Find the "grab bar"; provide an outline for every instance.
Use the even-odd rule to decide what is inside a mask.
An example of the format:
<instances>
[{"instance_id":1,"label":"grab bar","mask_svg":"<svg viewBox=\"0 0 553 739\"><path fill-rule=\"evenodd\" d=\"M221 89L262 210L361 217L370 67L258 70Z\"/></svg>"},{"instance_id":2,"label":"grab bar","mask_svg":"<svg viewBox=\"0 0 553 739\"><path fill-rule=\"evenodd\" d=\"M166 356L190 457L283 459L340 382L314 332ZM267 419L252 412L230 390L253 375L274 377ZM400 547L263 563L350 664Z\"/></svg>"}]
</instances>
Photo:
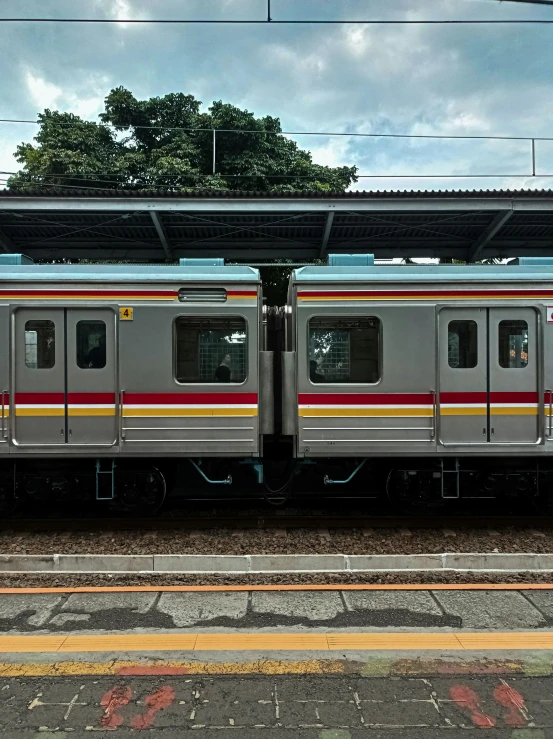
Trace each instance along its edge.
<instances>
[{"instance_id":1,"label":"grab bar","mask_svg":"<svg viewBox=\"0 0 553 739\"><path fill-rule=\"evenodd\" d=\"M8 392L3 390L2 393L2 418L1 435L2 441L5 437L5 397L7 393Z\"/></svg>"},{"instance_id":2,"label":"grab bar","mask_svg":"<svg viewBox=\"0 0 553 739\"><path fill-rule=\"evenodd\" d=\"M124 440L126 430L123 424L123 419L124 397L125 391L121 390L119 393L119 438Z\"/></svg>"},{"instance_id":3,"label":"grab bar","mask_svg":"<svg viewBox=\"0 0 553 739\"><path fill-rule=\"evenodd\" d=\"M553 390L547 389L545 391L546 394L549 393L549 408L548 429L548 436L552 437L553 433Z\"/></svg>"},{"instance_id":4,"label":"grab bar","mask_svg":"<svg viewBox=\"0 0 553 739\"><path fill-rule=\"evenodd\" d=\"M437 394L435 390L430 390L431 395L433 400L432 403L432 423L430 437L433 441L436 437L437 411Z\"/></svg>"}]
</instances>

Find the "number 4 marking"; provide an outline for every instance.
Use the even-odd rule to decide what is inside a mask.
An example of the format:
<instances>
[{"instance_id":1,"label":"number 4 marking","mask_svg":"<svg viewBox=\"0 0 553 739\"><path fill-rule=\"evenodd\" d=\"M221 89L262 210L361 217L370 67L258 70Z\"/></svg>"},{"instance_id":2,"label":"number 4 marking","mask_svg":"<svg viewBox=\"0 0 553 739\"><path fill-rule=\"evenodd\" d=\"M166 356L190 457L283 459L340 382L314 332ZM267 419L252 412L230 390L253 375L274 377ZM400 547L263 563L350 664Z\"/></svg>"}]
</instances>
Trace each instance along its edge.
<instances>
[{"instance_id":1,"label":"number 4 marking","mask_svg":"<svg viewBox=\"0 0 553 739\"><path fill-rule=\"evenodd\" d=\"M133 319L133 308L131 307L121 307L119 308L120 314L120 320L127 320L132 321Z\"/></svg>"}]
</instances>

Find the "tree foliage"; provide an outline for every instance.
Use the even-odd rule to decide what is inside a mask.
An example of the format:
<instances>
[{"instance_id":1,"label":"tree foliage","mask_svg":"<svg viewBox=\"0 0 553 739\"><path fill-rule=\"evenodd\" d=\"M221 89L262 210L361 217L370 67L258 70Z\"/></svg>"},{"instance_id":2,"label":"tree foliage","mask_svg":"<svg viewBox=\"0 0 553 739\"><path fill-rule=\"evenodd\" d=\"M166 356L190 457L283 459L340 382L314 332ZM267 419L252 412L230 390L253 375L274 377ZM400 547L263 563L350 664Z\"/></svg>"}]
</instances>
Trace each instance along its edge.
<instances>
[{"instance_id":1,"label":"tree foliage","mask_svg":"<svg viewBox=\"0 0 553 739\"><path fill-rule=\"evenodd\" d=\"M19 188L34 185L139 189L166 188L177 190L205 189L285 192L306 190L343 191L356 179L357 167L327 167L313 163L311 154L283 135L279 119L271 116L256 118L254 114L222 101L215 101L206 112L201 110L201 102L192 95L175 93L140 101L127 89L120 87L112 90L105 99L105 108L98 123L85 121L73 114L46 109L38 118L40 127L33 143L23 143L17 147L15 156L23 168L9 179L8 187ZM213 129L216 129L216 174L213 174Z\"/></svg>"}]
</instances>

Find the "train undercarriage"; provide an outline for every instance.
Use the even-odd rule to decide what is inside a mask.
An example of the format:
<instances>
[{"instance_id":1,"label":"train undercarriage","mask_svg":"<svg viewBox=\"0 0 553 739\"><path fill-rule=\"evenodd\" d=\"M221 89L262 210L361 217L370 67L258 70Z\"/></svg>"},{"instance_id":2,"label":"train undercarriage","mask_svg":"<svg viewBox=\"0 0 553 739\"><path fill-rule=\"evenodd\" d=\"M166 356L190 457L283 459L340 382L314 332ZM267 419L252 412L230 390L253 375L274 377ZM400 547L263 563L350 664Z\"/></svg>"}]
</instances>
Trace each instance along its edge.
<instances>
[{"instance_id":1,"label":"train undercarriage","mask_svg":"<svg viewBox=\"0 0 553 739\"><path fill-rule=\"evenodd\" d=\"M422 513L452 511L458 503L470 504L473 509L492 501L500 502L503 511L512 504L523 510L550 514L553 510L553 465L551 461L526 458L504 460L487 458L383 459L376 459L260 460L214 459L146 460L138 465L135 459L67 460L46 459L5 462L0 469L0 515L6 516L18 508L27 515L37 506L91 505L112 514L139 515L153 514L160 510L167 498L185 498L199 500L263 499L274 505L284 504L289 500L333 498L372 500L389 505L395 512Z\"/></svg>"}]
</instances>

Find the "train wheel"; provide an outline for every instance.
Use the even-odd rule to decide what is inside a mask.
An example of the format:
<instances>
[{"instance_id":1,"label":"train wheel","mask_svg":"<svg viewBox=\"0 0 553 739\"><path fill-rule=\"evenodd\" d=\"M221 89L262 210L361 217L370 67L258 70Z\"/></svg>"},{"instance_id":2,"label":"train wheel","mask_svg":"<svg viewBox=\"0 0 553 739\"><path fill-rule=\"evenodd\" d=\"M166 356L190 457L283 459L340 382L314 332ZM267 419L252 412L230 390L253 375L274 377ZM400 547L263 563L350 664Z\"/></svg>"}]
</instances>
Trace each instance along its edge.
<instances>
[{"instance_id":1,"label":"train wheel","mask_svg":"<svg viewBox=\"0 0 553 739\"><path fill-rule=\"evenodd\" d=\"M425 477L420 478L416 475L411 475L408 471L391 468L386 481L386 495L394 510L409 515L439 513L444 506L444 500L437 497L434 484Z\"/></svg>"},{"instance_id":2,"label":"train wheel","mask_svg":"<svg viewBox=\"0 0 553 739\"><path fill-rule=\"evenodd\" d=\"M156 467L145 470L118 470L115 483L115 498L110 504L110 509L115 512L133 515L153 515L161 508L166 496L166 483L163 475Z\"/></svg>"},{"instance_id":3,"label":"train wheel","mask_svg":"<svg viewBox=\"0 0 553 739\"><path fill-rule=\"evenodd\" d=\"M0 476L0 517L5 517L11 514L17 506L18 500L14 485L14 479L12 474L8 474Z\"/></svg>"}]
</instances>

